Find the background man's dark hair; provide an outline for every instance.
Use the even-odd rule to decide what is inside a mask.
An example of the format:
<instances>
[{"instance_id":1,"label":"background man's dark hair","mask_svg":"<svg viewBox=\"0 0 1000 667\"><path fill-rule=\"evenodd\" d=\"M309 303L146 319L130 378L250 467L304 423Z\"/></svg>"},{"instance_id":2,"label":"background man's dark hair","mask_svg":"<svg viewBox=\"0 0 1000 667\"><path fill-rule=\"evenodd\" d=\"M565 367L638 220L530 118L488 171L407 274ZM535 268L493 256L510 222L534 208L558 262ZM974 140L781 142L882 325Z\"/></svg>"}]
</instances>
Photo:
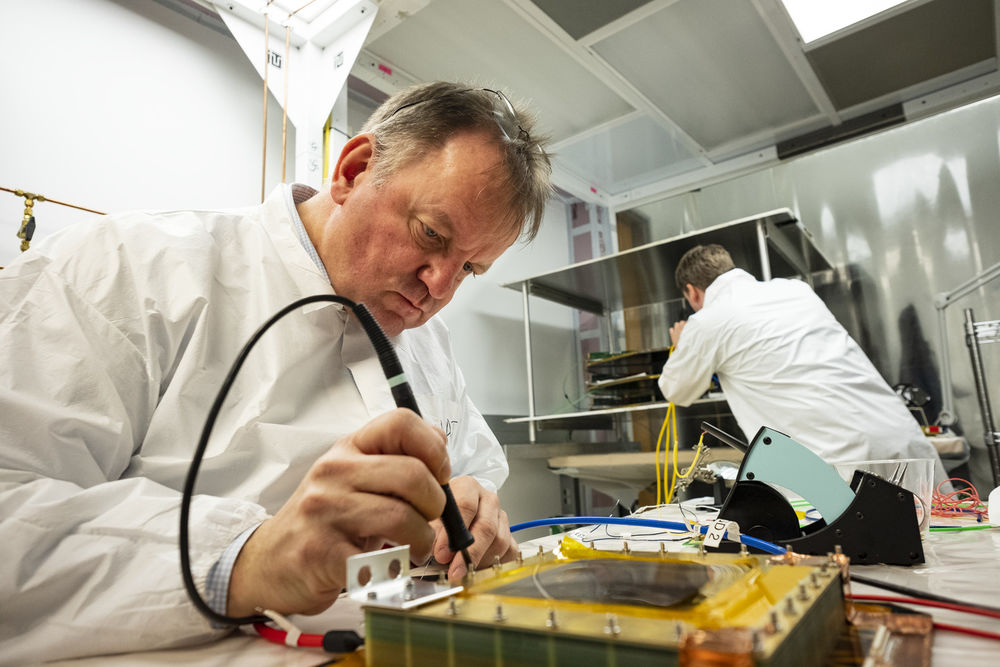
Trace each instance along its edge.
<instances>
[{"instance_id":1,"label":"background man's dark hair","mask_svg":"<svg viewBox=\"0 0 1000 667\"><path fill-rule=\"evenodd\" d=\"M690 284L703 290L707 288L718 276L734 268L735 264L727 250L719 244L708 244L694 246L682 256L675 270L675 280L677 287L683 291L685 285Z\"/></svg>"}]
</instances>

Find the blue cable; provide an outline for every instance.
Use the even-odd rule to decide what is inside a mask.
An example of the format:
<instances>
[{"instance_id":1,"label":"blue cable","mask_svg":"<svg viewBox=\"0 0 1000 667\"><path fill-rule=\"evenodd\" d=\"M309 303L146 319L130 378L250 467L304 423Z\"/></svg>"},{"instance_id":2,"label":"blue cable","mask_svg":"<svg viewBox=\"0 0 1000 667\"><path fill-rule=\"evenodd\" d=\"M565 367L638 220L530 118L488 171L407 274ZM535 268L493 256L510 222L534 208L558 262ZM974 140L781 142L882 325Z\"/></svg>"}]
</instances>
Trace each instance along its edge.
<instances>
[{"instance_id":1,"label":"blue cable","mask_svg":"<svg viewBox=\"0 0 1000 667\"><path fill-rule=\"evenodd\" d=\"M577 517L559 517L539 519L523 522L510 527L511 533L538 526L563 525L611 524L634 526L653 527L676 531L691 532L691 528L685 524L680 522L636 517L618 517L581 516ZM739 541L748 546L753 547L770 554L784 554L787 550L772 543L749 536L740 534ZM700 533L705 534L708 530L709 526L698 526ZM726 532L725 537L731 540Z\"/></svg>"}]
</instances>

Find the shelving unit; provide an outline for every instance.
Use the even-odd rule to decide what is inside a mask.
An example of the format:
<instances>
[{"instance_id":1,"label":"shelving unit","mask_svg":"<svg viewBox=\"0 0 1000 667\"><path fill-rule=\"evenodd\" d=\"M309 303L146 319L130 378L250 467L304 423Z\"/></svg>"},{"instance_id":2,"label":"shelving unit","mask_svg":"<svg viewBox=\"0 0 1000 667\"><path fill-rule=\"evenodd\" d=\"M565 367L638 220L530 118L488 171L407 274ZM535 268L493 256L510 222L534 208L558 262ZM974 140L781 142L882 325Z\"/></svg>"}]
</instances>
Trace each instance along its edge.
<instances>
[{"instance_id":1,"label":"shelving unit","mask_svg":"<svg viewBox=\"0 0 1000 667\"><path fill-rule=\"evenodd\" d=\"M684 298L674 283L674 270L682 255L694 245L718 243L727 248L737 265L763 280L775 277L800 277L812 283L813 273L830 269L830 264L816 248L809 233L788 209L778 209L732 221L508 283L502 286L522 293L528 387L528 416L508 419L509 423L528 423L529 441L535 443L536 428L564 428L581 429L610 428L620 419L632 413L666 408L666 403L649 403L564 414L540 415L535 412L531 341L530 300L533 296L598 315L603 318L612 346L616 345L614 332L610 330L610 315L618 311ZM720 395L700 400L698 404L717 403L725 398Z\"/></svg>"}]
</instances>

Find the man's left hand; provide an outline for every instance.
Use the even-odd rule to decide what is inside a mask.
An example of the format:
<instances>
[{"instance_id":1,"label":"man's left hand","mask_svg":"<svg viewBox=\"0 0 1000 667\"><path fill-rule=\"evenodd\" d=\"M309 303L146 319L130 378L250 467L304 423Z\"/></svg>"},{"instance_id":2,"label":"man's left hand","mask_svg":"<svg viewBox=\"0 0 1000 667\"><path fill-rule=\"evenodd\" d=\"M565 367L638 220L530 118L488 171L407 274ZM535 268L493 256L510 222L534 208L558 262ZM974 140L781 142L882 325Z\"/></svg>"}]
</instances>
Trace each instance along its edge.
<instances>
[{"instance_id":1,"label":"man's left hand","mask_svg":"<svg viewBox=\"0 0 1000 667\"><path fill-rule=\"evenodd\" d=\"M680 320L670 327L669 332L673 346L676 346L679 342L682 332L686 324L686 320Z\"/></svg>"},{"instance_id":2,"label":"man's left hand","mask_svg":"<svg viewBox=\"0 0 1000 667\"><path fill-rule=\"evenodd\" d=\"M510 532L508 516L501 508L497 494L486 490L472 477L462 476L451 479L450 486L458 507L475 540L468 550L473 566L478 569L492 565L495 557L499 557L502 563L516 559L519 549ZM467 572L462 555L452 552L448 547L448 538L440 519L430 522L435 534L433 552L435 560L448 565L448 578L452 581L459 581Z\"/></svg>"}]
</instances>

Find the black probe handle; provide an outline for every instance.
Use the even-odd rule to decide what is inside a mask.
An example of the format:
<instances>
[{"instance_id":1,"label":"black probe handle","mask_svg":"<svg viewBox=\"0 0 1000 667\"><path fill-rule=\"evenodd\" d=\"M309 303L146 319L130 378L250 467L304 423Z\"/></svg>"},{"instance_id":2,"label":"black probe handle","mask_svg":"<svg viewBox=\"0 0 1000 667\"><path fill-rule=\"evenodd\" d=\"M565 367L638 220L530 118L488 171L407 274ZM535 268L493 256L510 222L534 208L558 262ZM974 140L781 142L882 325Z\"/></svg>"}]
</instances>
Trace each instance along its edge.
<instances>
[{"instance_id":1,"label":"black probe handle","mask_svg":"<svg viewBox=\"0 0 1000 667\"><path fill-rule=\"evenodd\" d=\"M450 550L456 554L474 544L474 538L466 526L449 485L446 483L441 485L446 497L445 507L441 519L448 536ZM420 417L421 413L408 383L403 382L392 387L392 394L398 407L408 408Z\"/></svg>"},{"instance_id":2,"label":"black probe handle","mask_svg":"<svg viewBox=\"0 0 1000 667\"><path fill-rule=\"evenodd\" d=\"M397 407L408 408L418 415L422 416L415 398L394 349L375 319L363 304L355 304L353 311L371 340L384 373L390 385L390 389ZM449 549L455 553L461 552L468 564L467 548L474 543L474 538L468 529L462 517L449 485L446 483L441 486L447 499L441 519L449 539Z\"/></svg>"}]
</instances>

